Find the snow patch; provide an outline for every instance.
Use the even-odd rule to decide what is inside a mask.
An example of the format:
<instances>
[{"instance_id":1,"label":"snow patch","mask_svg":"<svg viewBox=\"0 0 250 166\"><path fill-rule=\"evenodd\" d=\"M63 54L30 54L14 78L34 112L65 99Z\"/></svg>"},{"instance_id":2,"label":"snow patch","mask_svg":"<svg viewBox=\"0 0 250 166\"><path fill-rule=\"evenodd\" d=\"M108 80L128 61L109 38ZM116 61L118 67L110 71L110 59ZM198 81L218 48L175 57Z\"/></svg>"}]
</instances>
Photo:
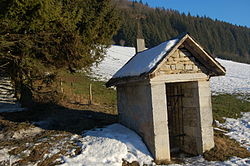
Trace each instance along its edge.
<instances>
[{"instance_id":1,"label":"snow patch","mask_svg":"<svg viewBox=\"0 0 250 166\"><path fill-rule=\"evenodd\" d=\"M11 165L17 161L18 161L18 157L10 155L9 155L8 151L9 153L10 149L3 148L5 149L0 149L0 165Z\"/></svg>"},{"instance_id":2,"label":"snow patch","mask_svg":"<svg viewBox=\"0 0 250 166\"><path fill-rule=\"evenodd\" d=\"M225 123L221 124L217 121L217 126L228 129L230 131L224 135L226 135L240 143L243 147L246 147L250 152L250 112L245 112L247 113L242 113L242 117L238 119L229 118L225 118Z\"/></svg>"},{"instance_id":3,"label":"snow patch","mask_svg":"<svg viewBox=\"0 0 250 166\"><path fill-rule=\"evenodd\" d=\"M118 166L122 165L122 158L130 162L134 161L138 161L141 165L146 164L151 164L153 159L147 149L145 145L137 134L131 130L119 124L113 124L105 128L93 130L88 131L84 134L82 139L80 139L82 146L82 153L76 157L72 158L65 157L64 159L65 163L62 165L67 166L72 165L77 166L83 165L94 166L98 165L107 166Z\"/></svg>"},{"instance_id":4,"label":"snow patch","mask_svg":"<svg viewBox=\"0 0 250 166\"><path fill-rule=\"evenodd\" d=\"M18 103L10 103L6 102L2 103L0 101L0 113L5 112L12 112L25 111L26 109L25 108L21 108L21 105Z\"/></svg>"},{"instance_id":5,"label":"snow patch","mask_svg":"<svg viewBox=\"0 0 250 166\"><path fill-rule=\"evenodd\" d=\"M236 165L245 166L250 165L250 158L248 158L242 159L237 157L233 157L229 160L223 162L219 161L209 161L205 160L202 156L200 156L196 157L188 158L184 159L185 163L183 164L182 165L187 166L218 166L232 166ZM169 166L182 166L178 164L173 164Z\"/></svg>"}]
</instances>

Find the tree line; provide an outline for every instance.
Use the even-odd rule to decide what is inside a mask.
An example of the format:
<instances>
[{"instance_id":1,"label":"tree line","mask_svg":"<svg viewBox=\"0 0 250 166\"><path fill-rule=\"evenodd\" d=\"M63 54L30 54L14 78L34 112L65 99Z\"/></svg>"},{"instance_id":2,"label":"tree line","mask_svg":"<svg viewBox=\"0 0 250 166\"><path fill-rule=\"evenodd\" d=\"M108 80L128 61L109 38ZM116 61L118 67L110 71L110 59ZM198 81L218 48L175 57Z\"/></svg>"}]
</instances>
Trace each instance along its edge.
<instances>
[{"instance_id":1,"label":"tree line","mask_svg":"<svg viewBox=\"0 0 250 166\"><path fill-rule=\"evenodd\" d=\"M142 34L145 39L146 47L150 48L162 42L174 37L183 32L188 32L207 50L212 54L218 57L246 63L250 63L250 28L230 24L222 21L214 20L205 16L192 16L189 14L185 14L174 10L162 8L150 8L147 4L143 4L142 1L136 2L138 1L117 0L113 0L120 12L122 23L121 27L116 35L112 38L116 44L128 46L135 46L135 40L138 35Z\"/></svg>"}]
</instances>

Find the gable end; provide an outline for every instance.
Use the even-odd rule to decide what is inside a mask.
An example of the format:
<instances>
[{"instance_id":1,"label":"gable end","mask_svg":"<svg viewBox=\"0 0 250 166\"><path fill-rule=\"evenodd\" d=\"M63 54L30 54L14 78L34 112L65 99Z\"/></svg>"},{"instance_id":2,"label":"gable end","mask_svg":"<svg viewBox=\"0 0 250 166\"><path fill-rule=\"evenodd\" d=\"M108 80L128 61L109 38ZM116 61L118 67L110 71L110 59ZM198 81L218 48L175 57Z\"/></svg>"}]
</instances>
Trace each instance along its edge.
<instances>
[{"instance_id":1,"label":"gable end","mask_svg":"<svg viewBox=\"0 0 250 166\"><path fill-rule=\"evenodd\" d=\"M174 53L166 57L166 58L163 62L163 64L155 71L155 75L166 74L174 74L199 73L203 73L208 74L208 72L205 66L200 63L187 49L183 48L181 49L176 49Z\"/></svg>"}]
</instances>

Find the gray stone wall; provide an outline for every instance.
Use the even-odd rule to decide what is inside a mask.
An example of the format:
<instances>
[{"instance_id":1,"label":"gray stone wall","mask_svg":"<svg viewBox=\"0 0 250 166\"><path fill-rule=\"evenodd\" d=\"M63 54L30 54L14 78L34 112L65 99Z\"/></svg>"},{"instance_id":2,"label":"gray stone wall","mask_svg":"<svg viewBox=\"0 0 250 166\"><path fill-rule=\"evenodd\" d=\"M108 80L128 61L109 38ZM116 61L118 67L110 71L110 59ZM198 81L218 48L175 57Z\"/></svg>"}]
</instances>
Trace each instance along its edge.
<instances>
[{"instance_id":1,"label":"gray stone wall","mask_svg":"<svg viewBox=\"0 0 250 166\"><path fill-rule=\"evenodd\" d=\"M153 128L154 134L154 141L155 145L154 154L156 161L170 161L170 149L169 136L168 123L167 106L166 91L166 87L164 82L160 82L162 83L151 83L152 102L153 114L153 120L154 130Z\"/></svg>"},{"instance_id":2,"label":"gray stone wall","mask_svg":"<svg viewBox=\"0 0 250 166\"><path fill-rule=\"evenodd\" d=\"M200 149L198 149L199 153L200 154L214 147L214 136L212 124L213 119L212 114L211 94L210 86L210 82L208 81L198 81L198 86L199 104L199 108L198 121L200 122L199 126L200 130L199 130L200 144Z\"/></svg>"},{"instance_id":3,"label":"gray stone wall","mask_svg":"<svg viewBox=\"0 0 250 166\"><path fill-rule=\"evenodd\" d=\"M119 85L117 88L118 111L119 113L119 121L124 125L137 132L142 138L152 154L154 155L155 146L154 145L153 121L151 95L151 89L149 84L147 83L132 83L134 84Z\"/></svg>"}]
</instances>

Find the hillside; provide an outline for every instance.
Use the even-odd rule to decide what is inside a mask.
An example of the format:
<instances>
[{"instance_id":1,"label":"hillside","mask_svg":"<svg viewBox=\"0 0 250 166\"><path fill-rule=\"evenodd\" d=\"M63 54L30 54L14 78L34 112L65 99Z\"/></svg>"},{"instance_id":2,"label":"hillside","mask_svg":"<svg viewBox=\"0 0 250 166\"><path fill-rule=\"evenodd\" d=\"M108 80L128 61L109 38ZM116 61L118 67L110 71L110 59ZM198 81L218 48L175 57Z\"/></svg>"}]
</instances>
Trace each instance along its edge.
<instances>
[{"instance_id":1,"label":"hillside","mask_svg":"<svg viewBox=\"0 0 250 166\"><path fill-rule=\"evenodd\" d=\"M122 23L121 27L117 34L113 38L116 44L120 45L131 46L135 46L135 39L138 34L139 36L143 35L145 39L147 48L150 48L183 32L188 32L202 45L211 53L216 56L222 58L246 63L250 63L250 49L249 45L250 41L250 29L246 27L238 26L217 20L213 20L205 16L191 16L190 14L186 15L175 10L160 8L151 8L146 4L131 2L127 0L113 0L120 12ZM139 31L137 34L138 25L138 20L140 20Z\"/></svg>"},{"instance_id":2,"label":"hillside","mask_svg":"<svg viewBox=\"0 0 250 166\"><path fill-rule=\"evenodd\" d=\"M242 94L249 95L250 93L250 65L248 64L240 63L227 60L219 59L217 59L226 69L227 72L225 76L211 78L211 88L214 94L215 93L221 93L238 94ZM112 77L115 73L117 71L135 54L135 48L131 47L125 47L113 45L107 50L107 54L103 61L96 67L96 66L92 67L92 76L104 81L106 81Z\"/></svg>"}]
</instances>

